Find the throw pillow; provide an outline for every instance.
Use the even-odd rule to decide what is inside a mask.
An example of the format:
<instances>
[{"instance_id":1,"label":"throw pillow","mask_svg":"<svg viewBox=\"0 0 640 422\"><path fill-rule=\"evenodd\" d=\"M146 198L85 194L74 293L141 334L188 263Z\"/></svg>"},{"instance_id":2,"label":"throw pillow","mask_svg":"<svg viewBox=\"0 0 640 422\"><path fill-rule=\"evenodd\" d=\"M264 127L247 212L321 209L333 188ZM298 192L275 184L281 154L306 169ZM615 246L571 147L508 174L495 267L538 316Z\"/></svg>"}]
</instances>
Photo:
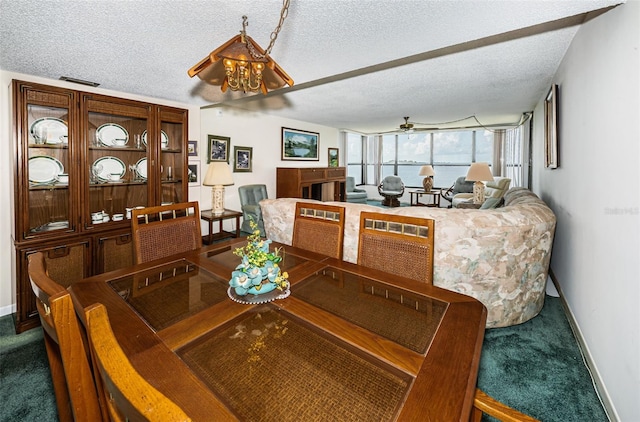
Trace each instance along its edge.
<instances>
[{"instance_id":1,"label":"throw pillow","mask_svg":"<svg viewBox=\"0 0 640 422\"><path fill-rule=\"evenodd\" d=\"M481 209L491 209L496 208L501 206L503 201L503 197L499 198L489 198L484 201L480 208Z\"/></svg>"}]
</instances>

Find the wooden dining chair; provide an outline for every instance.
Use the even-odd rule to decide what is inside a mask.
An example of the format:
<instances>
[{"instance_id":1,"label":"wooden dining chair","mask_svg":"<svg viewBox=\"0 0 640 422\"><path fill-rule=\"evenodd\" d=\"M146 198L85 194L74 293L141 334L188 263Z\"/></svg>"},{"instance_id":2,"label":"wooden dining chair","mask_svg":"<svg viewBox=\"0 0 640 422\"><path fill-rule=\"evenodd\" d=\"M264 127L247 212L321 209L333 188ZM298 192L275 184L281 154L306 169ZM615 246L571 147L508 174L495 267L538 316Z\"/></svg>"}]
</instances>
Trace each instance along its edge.
<instances>
[{"instance_id":1,"label":"wooden dining chair","mask_svg":"<svg viewBox=\"0 0 640 422\"><path fill-rule=\"evenodd\" d=\"M47 273L45 258L41 251L28 255L28 273L32 289L36 297L36 304L43 329L45 346L49 362L58 412L60 421L98 421L102 420L96 387L90 362L90 356L81 324L74 309L70 293L62 286L50 278Z\"/></svg>"},{"instance_id":2,"label":"wooden dining chair","mask_svg":"<svg viewBox=\"0 0 640 422\"><path fill-rule=\"evenodd\" d=\"M358 264L367 267L430 284L433 282L434 232L434 220L429 219L382 213L368 212L362 212L360 216L360 225L358 251Z\"/></svg>"},{"instance_id":3,"label":"wooden dining chair","mask_svg":"<svg viewBox=\"0 0 640 422\"><path fill-rule=\"evenodd\" d=\"M293 232L292 246L297 247L332 257L342 259L343 251L343 247L345 216L345 208L340 206L328 205L320 203L297 202L296 207Z\"/></svg>"},{"instance_id":4,"label":"wooden dining chair","mask_svg":"<svg viewBox=\"0 0 640 422\"><path fill-rule=\"evenodd\" d=\"M483 413L503 422L539 422L537 419L522 413L498 401L479 389L476 389L473 408L471 413L470 422L481 422Z\"/></svg>"},{"instance_id":5,"label":"wooden dining chair","mask_svg":"<svg viewBox=\"0 0 640 422\"><path fill-rule=\"evenodd\" d=\"M111 328L106 308L101 304L95 304L85 308L85 317L89 342L95 370L102 381L99 390L103 404L107 408L112 421L121 422L127 421L178 422L191 420L181 408L145 380L133 367L120 346Z\"/></svg>"},{"instance_id":6,"label":"wooden dining chair","mask_svg":"<svg viewBox=\"0 0 640 422\"><path fill-rule=\"evenodd\" d=\"M187 202L174 204L136 209L132 210L132 232L134 248L135 263L142 263L162 258L179 253L194 250L202 247L202 239L200 223L200 215L198 202Z\"/></svg>"}]
</instances>

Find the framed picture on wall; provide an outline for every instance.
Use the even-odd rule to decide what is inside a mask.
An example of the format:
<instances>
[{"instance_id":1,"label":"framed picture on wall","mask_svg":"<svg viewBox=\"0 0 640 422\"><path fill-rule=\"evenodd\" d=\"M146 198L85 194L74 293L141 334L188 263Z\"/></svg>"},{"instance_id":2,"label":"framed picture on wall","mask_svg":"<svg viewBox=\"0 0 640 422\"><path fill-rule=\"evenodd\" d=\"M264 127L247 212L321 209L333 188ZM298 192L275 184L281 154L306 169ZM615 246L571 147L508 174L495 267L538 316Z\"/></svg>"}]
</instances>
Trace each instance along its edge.
<instances>
[{"instance_id":1,"label":"framed picture on wall","mask_svg":"<svg viewBox=\"0 0 640 422\"><path fill-rule=\"evenodd\" d=\"M188 149L187 147L189 157L197 157L198 155L198 141L196 140L188 140Z\"/></svg>"},{"instance_id":2,"label":"framed picture on wall","mask_svg":"<svg viewBox=\"0 0 640 422\"><path fill-rule=\"evenodd\" d=\"M229 162L229 153L230 137L226 137L214 135L208 135L208 150L207 163L215 161Z\"/></svg>"},{"instance_id":3,"label":"framed picture on wall","mask_svg":"<svg viewBox=\"0 0 640 422\"><path fill-rule=\"evenodd\" d=\"M339 165L339 149L337 148L328 148L328 166L331 167L338 167Z\"/></svg>"},{"instance_id":4,"label":"framed picture on wall","mask_svg":"<svg viewBox=\"0 0 640 422\"><path fill-rule=\"evenodd\" d=\"M558 160L558 86L554 84L549 91L544 103L545 141L545 167L552 169L558 168L559 165Z\"/></svg>"},{"instance_id":5,"label":"framed picture on wall","mask_svg":"<svg viewBox=\"0 0 640 422\"><path fill-rule=\"evenodd\" d=\"M287 160L310 161L319 161L318 149L319 147L319 133L282 127L282 136L281 141L282 155L281 160Z\"/></svg>"},{"instance_id":6,"label":"framed picture on wall","mask_svg":"<svg viewBox=\"0 0 640 422\"><path fill-rule=\"evenodd\" d=\"M252 172L252 147L234 146L234 159L235 163L233 172Z\"/></svg>"},{"instance_id":7,"label":"framed picture on wall","mask_svg":"<svg viewBox=\"0 0 640 422\"><path fill-rule=\"evenodd\" d=\"M188 180L188 185L191 186L199 186L200 184L200 162L194 162L189 162L188 165L188 170L187 174Z\"/></svg>"}]
</instances>

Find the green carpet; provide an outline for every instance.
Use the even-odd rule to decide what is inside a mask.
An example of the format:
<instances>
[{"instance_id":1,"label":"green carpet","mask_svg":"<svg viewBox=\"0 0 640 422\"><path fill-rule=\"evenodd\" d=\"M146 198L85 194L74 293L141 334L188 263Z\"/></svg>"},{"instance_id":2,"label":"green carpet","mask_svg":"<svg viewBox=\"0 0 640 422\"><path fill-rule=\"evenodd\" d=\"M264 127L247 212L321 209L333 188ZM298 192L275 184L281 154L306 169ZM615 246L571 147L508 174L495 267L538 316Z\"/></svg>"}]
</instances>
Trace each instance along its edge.
<instances>
[{"instance_id":1,"label":"green carpet","mask_svg":"<svg viewBox=\"0 0 640 422\"><path fill-rule=\"evenodd\" d=\"M58 421L55 401L48 362L41 328L33 329L19 335L15 335L12 315L0 317L0 421L18 421L22 422L37 421Z\"/></svg>"},{"instance_id":2,"label":"green carpet","mask_svg":"<svg viewBox=\"0 0 640 422\"><path fill-rule=\"evenodd\" d=\"M518 326L486 330L477 385L493 397L542 421L575 422L596 422L608 420L597 396L564 312L560 298L547 296L543 310L536 318ZM40 327L15 336L11 316L0 317L0 422L17 421L24 422L57 421L57 416L47 359ZM493 419L484 417L488 421Z\"/></svg>"}]
</instances>

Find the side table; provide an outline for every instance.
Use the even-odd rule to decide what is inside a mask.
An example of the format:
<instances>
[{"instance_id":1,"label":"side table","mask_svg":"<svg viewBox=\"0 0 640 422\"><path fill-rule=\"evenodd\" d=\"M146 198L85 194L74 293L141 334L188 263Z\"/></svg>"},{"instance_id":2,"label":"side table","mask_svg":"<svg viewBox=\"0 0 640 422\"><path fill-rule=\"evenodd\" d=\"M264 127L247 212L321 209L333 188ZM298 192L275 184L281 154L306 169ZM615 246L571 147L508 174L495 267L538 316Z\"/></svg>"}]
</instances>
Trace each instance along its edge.
<instances>
[{"instance_id":1,"label":"side table","mask_svg":"<svg viewBox=\"0 0 640 422\"><path fill-rule=\"evenodd\" d=\"M457 205L456 208L463 209L478 209L480 208L482 204L476 204L472 202L462 202Z\"/></svg>"},{"instance_id":2,"label":"side table","mask_svg":"<svg viewBox=\"0 0 640 422\"><path fill-rule=\"evenodd\" d=\"M410 196L411 206L421 206L440 207L440 196L441 190L437 189L426 192L428 191L422 190L416 190L410 192ZM425 203L419 202L420 196L432 196L431 203Z\"/></svg>"},{"instance_id":3,"label":"side table","mask_svg":"<svg viewBox=\"0 0 640 422\"><path fill-rule=\"evenodd\" d=\"M211 210L205 210L201 211L201 219L207 221L209 226L208 235L203 236L203 243L207 245L211 244L214 241L229 238L236 238L240 237L240 218L243 214L237 211L225 209L223 213L219 215L214 215ZM235 227L235 232L227 231L223 231L223 220L235 218L236 222ZM219 230L217 233L213 233L213 221L219 221Z\"/></svg>"}]
</instances>

